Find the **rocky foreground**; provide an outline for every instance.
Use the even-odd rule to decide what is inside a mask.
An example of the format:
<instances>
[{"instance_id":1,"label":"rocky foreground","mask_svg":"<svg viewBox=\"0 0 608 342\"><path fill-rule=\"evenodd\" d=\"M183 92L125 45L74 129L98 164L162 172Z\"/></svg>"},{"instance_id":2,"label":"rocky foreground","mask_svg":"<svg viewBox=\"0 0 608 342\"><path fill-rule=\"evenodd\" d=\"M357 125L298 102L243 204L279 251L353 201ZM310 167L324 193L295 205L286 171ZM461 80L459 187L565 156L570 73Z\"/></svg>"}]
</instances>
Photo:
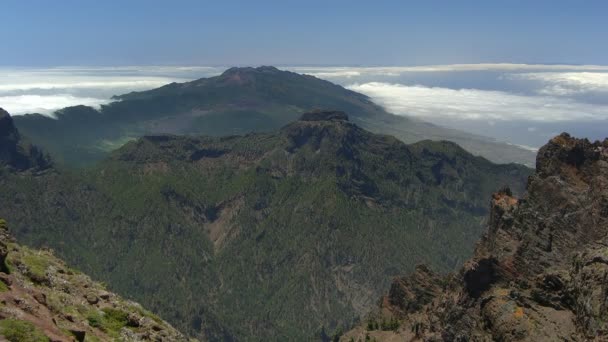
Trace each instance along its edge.
<instances>
[{"instance_id":1,"label":"rocky foreground","mask_svg":"<svg viewBox=\"0 0 608 342\"><path fill-rule=\"evenodd\" d=\"M6 222L0 218L0 341L114 341L189 341L186 337L158 317L145 310L138 304L124 299L106 290L102 284L92 281L88 276L68 267L48 250L34 250L21 246L9 235Z\"/></svg>"},{"instance_id":2,"label":"rocky foreground","mask_svg":"<svg viewBox=\"0 0 608 342\"><path fill-rule=\"evenodd\" d=\"M488 231L478 244L473 258L464 265L458 273L445 277L434 274L428 267L419 266L412 275L394 280L388 295L383 298L379 309L358 327L342 336L343 341L598 341L608 340L608 140L592 143L586 140L575 139L564 133L554 138L538 152L536 173L530 177L525 198L516 199L507 188L493 195Z\"/></svg>"}]
</instances>

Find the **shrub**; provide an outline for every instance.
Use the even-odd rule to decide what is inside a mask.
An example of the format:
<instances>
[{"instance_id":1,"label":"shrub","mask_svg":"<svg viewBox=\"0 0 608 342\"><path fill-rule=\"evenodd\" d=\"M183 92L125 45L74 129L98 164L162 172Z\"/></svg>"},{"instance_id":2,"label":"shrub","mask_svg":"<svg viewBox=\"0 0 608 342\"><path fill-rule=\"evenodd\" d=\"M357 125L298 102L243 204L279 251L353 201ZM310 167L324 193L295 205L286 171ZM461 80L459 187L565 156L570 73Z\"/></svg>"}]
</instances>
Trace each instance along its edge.
<instances>
[{"instance_id":1,"label":"shrub","mask_svg":"<svg viewBox=\"0 0 608 342\"><path fill-rule=\"evenodd\" d=\"M102 330L110 335L114 336L117 335L120 330L127 325L127 318L128 314L121 310L110 308L105 308L100 311L102 312L96 311L91 312L87 317L88 322L91 327L94 327Z\"/></svg>"},{"instance_id":2,"label":"shrub","mask_svg":"<svg viewBox=\"0 0 608 342\"><path fill-rule=\"evenodd\" d=\"M40 330L31 323L26 321L13 319L8 319L0 321L0 334L4 336L8 341L13 342L48 342L49 338L44 335Z\"/></svg>"}]
</instances>

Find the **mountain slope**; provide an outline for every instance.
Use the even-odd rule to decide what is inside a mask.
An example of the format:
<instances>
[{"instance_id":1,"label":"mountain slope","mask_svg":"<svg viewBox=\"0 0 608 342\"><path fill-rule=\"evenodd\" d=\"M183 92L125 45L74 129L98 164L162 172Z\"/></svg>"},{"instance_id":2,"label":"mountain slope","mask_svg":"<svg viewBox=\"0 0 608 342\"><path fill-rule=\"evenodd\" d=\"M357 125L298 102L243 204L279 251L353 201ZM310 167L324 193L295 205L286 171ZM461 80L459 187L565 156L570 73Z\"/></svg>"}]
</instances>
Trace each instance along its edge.
<instances>
[{"instance_id":1,"label":"mountain slope","mask_svg":"<svg viewBox=\"0 0 608 342\"><path fill-rule=\"evenodd\" d=\"M11 116L4 110L0 107L0 167L5 167L11 170L22 171L28 169L32 169L38 171L44 170L50 166L50 162L47 156L36 147L30 144L21 137L18 131L15 127Z\"/></svg>"},{"instance_id":2,"label":"mountain slope","mask_svg":"<svg viewBox=\"0 0 608 342\"><path fill-rule=\"evenodd\" d=\"M5 220L0 219L0 339L17 342L48 341L101 341L118 340L141 341L147 340L162 341L189 341L186 337L156 316L142 308L139 304L128 301L106 290L103 285L92 281L89 277L68 267L49 251L34 250L18 245L9 234Z\"/></svg>"},{"instance_id":3,"label":"mountain slope","mask_svg":"<svg viewBox=\"0 0 608 342\"><path fill-rule=\"evenodd\" d=\"M12 219L19 237L31 244L51 246L72 263L110 284L113 289L143 303L183 330L211 340L306 340L348 325L371 308L384 287L388 287L390 277L412 269L415 264L423 261L448 272L471 254L473 241L480 235L488 197L493 189L508 183L522 191L530 170L518 165L495 165L480 157L474 157L453 143L424 141L409 146L392 137L373 134L350 122L342 112L312 112L276 132L223 137L148 136L129 143L90 170L60 173L31 178L13 177L0 181L4 189L0 214Z\"/></svg>"},{"instance_id":4,"label":"mountain slope","mask_svg":"<svg viewBox=\"0 0 608 342\"><path fill-rule=\"evenodd\" d=\"M536 173L530 178L527 197L518 200L507 188L494 194L488 230L477 246L475 256L463 266L458 273L444 278L435 275L425 267L419 267L413 275L395 280L388 295L382 301L381 309L370 316L369 321L342 337L344 341L368 340L387 341L417 340L482 341L575 341L606 340L608 333L606 279L608 273L608 140L592 143L586 140L575 139L564 133L554 138L539 151Z\"/></svg>"},{"instance_id":5,"label":"mountain slope","mask_svg":"<svg viewBox=\"0 0 608 342\"><path fill-rule=\"evenodd\" d=\"M225 71L222 75L183 83L172 83L156 89L116 96L116 101L102 107L100 112L85 106L68 107L55 113L56 119L38 115L19 116L15 118L18 128L38 145L50 150L60 161L70 165L84 165L102 159L112 150L133 139L149 134L167 133L174 134L202 134L215 136L273 131L298 118L302 113L319 108L328 108L348 112L353 122L373 132L393 135L407 143L428 139L454 141L474 154L483 156L495 162L516 162L533 166L534 153L487 138L440 127L413 119L387 113L384 109L370 101L368 97L315 77L279 70L273 67L254 68L232 68Z\"/></svg>"}]
</instances>

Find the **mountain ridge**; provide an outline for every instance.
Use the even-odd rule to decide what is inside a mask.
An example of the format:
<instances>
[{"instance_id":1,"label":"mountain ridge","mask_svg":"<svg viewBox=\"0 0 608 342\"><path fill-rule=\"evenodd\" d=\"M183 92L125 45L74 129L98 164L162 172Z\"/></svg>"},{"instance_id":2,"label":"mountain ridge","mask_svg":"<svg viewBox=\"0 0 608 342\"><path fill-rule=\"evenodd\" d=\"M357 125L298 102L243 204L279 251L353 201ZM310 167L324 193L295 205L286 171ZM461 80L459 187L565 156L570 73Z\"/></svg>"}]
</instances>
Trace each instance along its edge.
<instances>
[{"instance_id":1,"label":"mountain ridge","mask_svg":"<svg viewBox=\"0 0 608 342\"><path fill-rule=\"evenodd\" d=\"M445 272L454 268L472 252L471 242L480 234L487 209L484 198L495 188L509 183L517 190L522 190L530 170L518 165L496 165L480 157L475 157L452 142L424 142L408 145L395 138L366 131L339 112L310 113L274 132L221 137L157 135L143 137L127 143L93 168L77 171L66 170L36 177L0 177L2 188L0 214L12 221L17 237L33 246L51 246L65 259L110 285L114 291L143 303L182 330L204 340L314 339L322 332L350 326L357 317L367 312L381 293L377 285L388 286L390 277L412 268L416 262L426 261Z\"/></svg>"},{"instance_id":2,"label":"mountain ridge","mask_svg":"<svg viewBox=\"0 0 608 342\"><path fill-rule=\"evenodd\" d=\"M552 139L539 150L536 173L530 177L527 187L527 196L516 198L507 187L492 195L488 229L476 246L475 254L457 273L444 277L438 276L424 266L419 266L412 275L395 279L388 294L382 298L380 307L369 316L368 321L341 337L342 341L451 340L502 340L517 341L570 340L574 341L603 340L608 336L608 322L606 315L605 281L608 270L606 259L608 228L608 139L592 143L585 139L577 139L564 133Z\"/></svg>"},{"instance_id":3,"label":"mountain ridge","mask_svg":"<svg viewBox=\"0 0 608 342\"><path fill-rule=\"evenodd\" d=\"M249 67L228 69L222 75L181 83L173 83L154 89L114 96L115 101L101 107L100 111L84 106L68 107L56 112L54 119L40 115L24 115L16 117L15 121L20 130L36 144L50 151L58 161L68 165L89 165L104 158L112 150L131 140L144 135L162 133L218 136L273 131L298 118L301 114L316 109L331 109L349 112L352 121L373 132L393 135L407 143L411 143L425 139L454 141L476 155L481 155L495 162L517 162L528 165L533 165L533 153L492 139L437 126L411 118L391 114L364 95L310 75L303 75L266 66L255 68Z\"/></svg>"},{"instance_id":4,"label":"mountain ridge","mask_svg":"<svg viewBox=\"0 0 608 342\"><path fill-rule=\"evenodd\" d=\"M28 170L41 171L50 167L50 159L40 149L23 139L15 126L11 116L4 109L0 108L0 163L13 170L22 171Z\"/></svg>"}]
</instances>

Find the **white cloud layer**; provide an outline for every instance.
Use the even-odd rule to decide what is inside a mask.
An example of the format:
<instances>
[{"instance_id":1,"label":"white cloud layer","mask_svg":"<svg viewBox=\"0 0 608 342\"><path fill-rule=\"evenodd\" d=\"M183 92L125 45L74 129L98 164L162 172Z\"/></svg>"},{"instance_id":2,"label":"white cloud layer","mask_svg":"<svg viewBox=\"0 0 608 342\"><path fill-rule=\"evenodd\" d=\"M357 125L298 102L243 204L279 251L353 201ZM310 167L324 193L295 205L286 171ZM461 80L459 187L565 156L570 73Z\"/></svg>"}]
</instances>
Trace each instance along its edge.
<instances>
[{"instance_id":1,"label":"white cloud layer","mask_svg":"<svg viewBox=\"0 0 608 342\"><path fill-rule=\"evenodd\" d=\"M537 72L533 73L510 74L507 78L514 79L536 81L543 83L543 87L538 90L539 93L549 95L565 96L581 94L591 92L603 92L608 93L608 72Z\"/></svg>"},{"instance_id":2,"label":"white cloud layer","mask_svg":"<svg viewBox=\"0 0 608 342\"><path fill-rule=\"evenodd\" d=\"M56 95L29 95L7 96L0 96L0 106L12 115L16 115L28 113L38 113L50 115L54 111L65 107L77 105L85 105L97 107L110 101L103 99L84 97L78 97L67 94L58 94Z\"/></svg>"},{"instance_id":3,"label":"white cloud layer","mask_svg":"<svg viewBox=\"0 0 608 342\"><path fill-rule=\"evenodd\" d=\"M438 119L442 118L496 121L503 120L522 120L546 122L579 120L588 121L608 119L608 106L597 105L578 102L572 99L549 96L530 96L520 95L499 91L493 91L473 89L452 89L435 87L413 86L376 82L360 84L353 84L346 87L352 90L363 93L371 97L376 102L385 106L387 110L396 114L410 115L426 119Z\"/></svg>"},{"instance_id":4,"label":"white cloud layer","mask_svg":"<svg viewBox=\"0 0 608 342\"><path fill-rule=\"evenodd\" d=\"M216 75L222 72L223 68L210 67L166 66L132 66L128 67L70 67L48 68L0 68L0 94L18 91L26 91L38 89L48 90L57 89L115 89L119 90L124 89L149 89L173 82L184 82L198 77Z\"/></svg>"},{"instance_id":5,"label":"white cloud layer","mask_svg":"<svg viewBox=\"0 0 608 342\"><path fill-rule=\"evenodd\" d=\"M198 77L219 74L224 69L212 67L147 67L132 66L130 67L71 67L49 68L0 68L0 106L13 115L17 115L36 112L49 115L54 111L68 106L81 105L97 106L110 101L111 96L126 93L132 91L152 89L173 82L184 82Z\"/></svg>"},{"instance_id":6,"label":"white cloud layer","mask_svg":"<svg viewBox=\"0 0 608 342\"><path fill-rule=\"evenodd\" d=\"M0 84L0 93L5 93L17 91L23 91L39 89L45 90L86 88L95 89L103 88L116 89L124 88L131 89L149 89L161 86L171 82L174 80L162 79L119 80L113 79L93 79L81 80L77 78L71 79L53 80L53 82L25 82L23 81L6 84Z\"/></svg>"},{"instance_id":7,"label":"white cloud layer","mask_svg":"<svg viewBox=\"0 0 608 342\"><path fill-rule=\"evenodd\" d=\"M563 65L525 64L499 63L482 63L478 64L460 64L415 66L377 67L301 67L295 66L285 68L296 72L309 74L321 78L329 78L356 77L365 75L370 76L378 75L385 76L398 76L404 73L425 72L455 72L478 71L490 71L515 72L528 71L543 72L558 71L562 72L573 71L585 71L589 72L596 71L600 71L608 72L608 66L596 65Z\"/></svg>"}]
</instances>

